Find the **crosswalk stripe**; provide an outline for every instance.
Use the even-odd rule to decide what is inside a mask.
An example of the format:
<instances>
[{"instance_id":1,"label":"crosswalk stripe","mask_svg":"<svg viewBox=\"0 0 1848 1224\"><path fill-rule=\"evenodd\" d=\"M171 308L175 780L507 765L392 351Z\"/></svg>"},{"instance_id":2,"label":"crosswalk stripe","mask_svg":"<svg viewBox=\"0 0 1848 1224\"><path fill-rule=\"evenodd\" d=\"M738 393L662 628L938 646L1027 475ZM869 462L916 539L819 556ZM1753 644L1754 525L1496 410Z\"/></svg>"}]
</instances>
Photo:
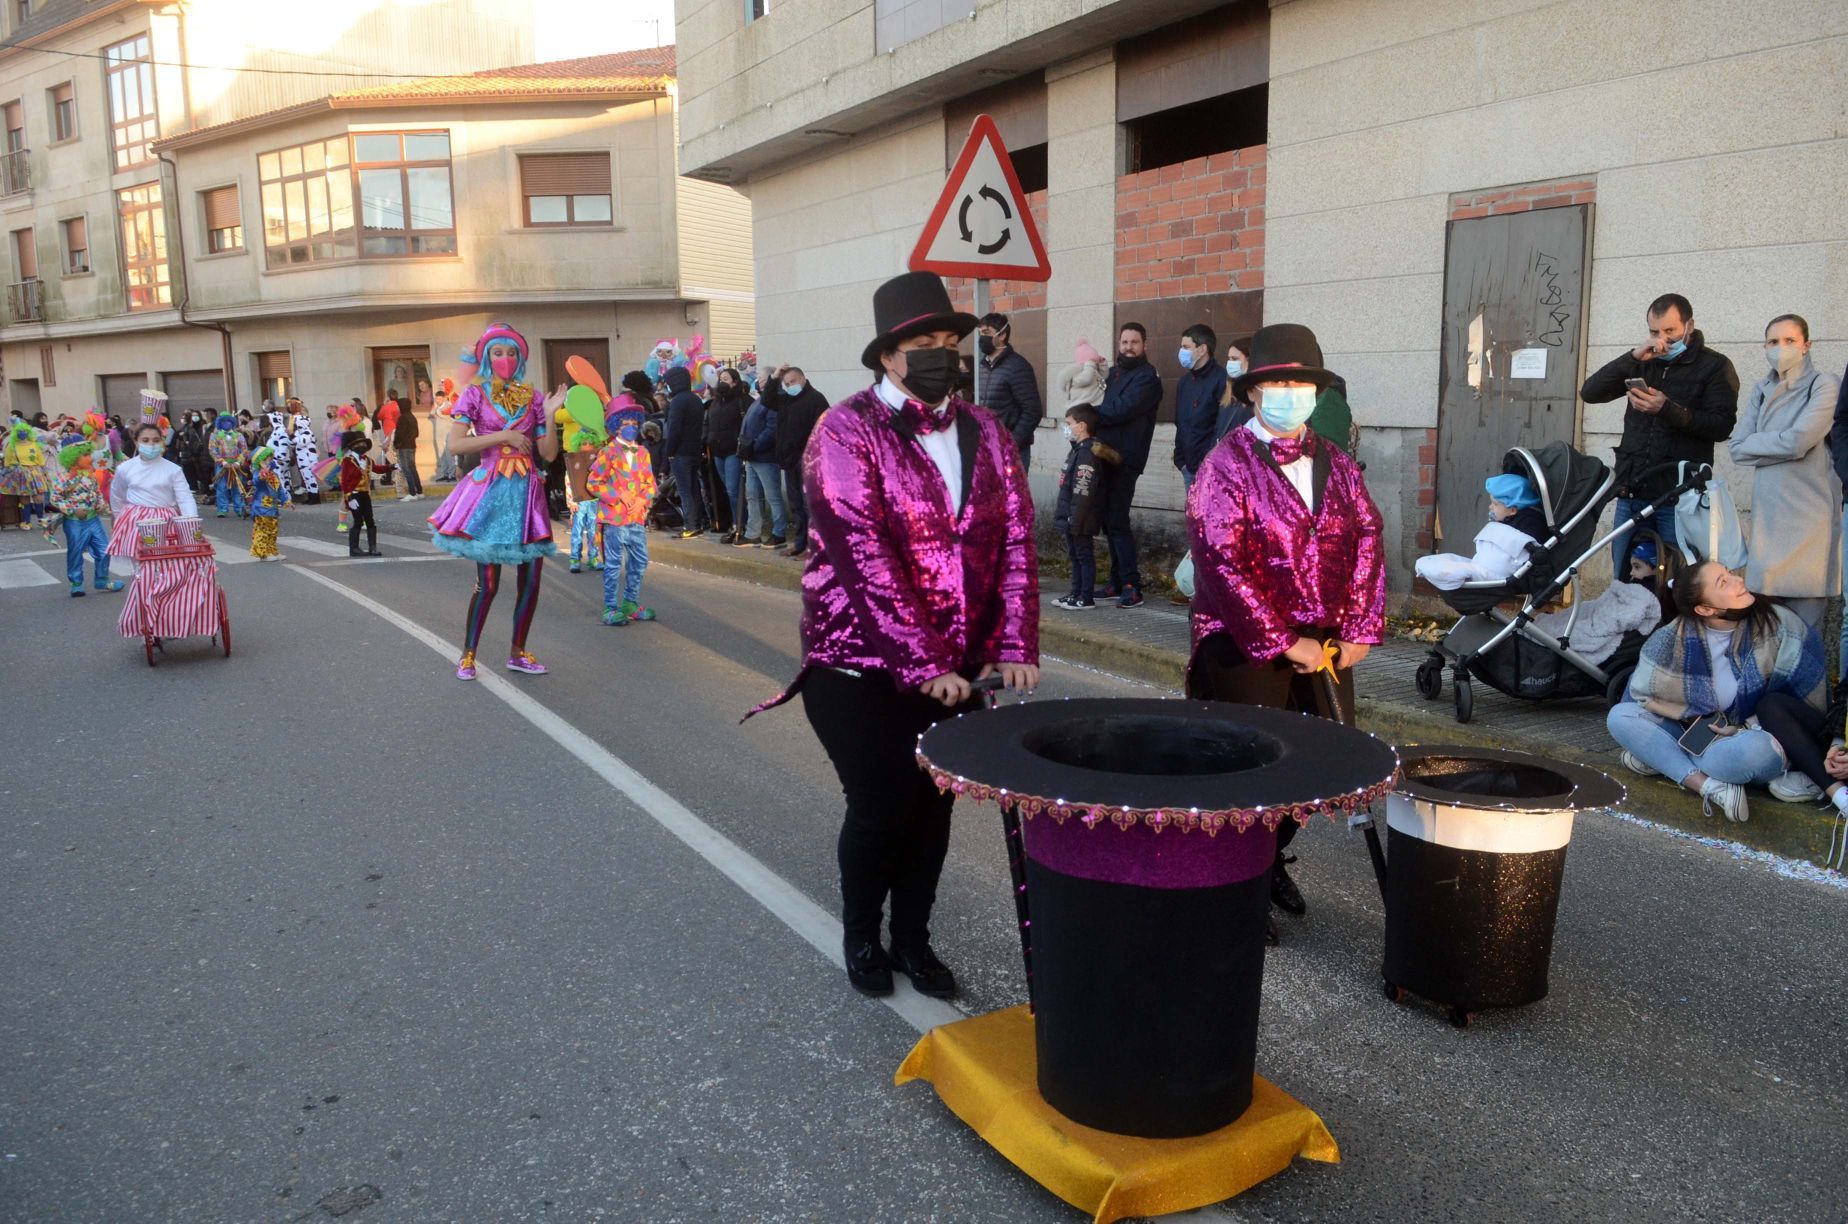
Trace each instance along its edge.
<instances>
[{"instance_id":1,"label":"crosswalk stripe","mask_svg":"<svg viewBox=\"0 0 1848 1224\"><path fill-rule=\"evenodd\" d=\"M0 589L11 589L50 585L57 585L63 580L52 576L39 564L31 560L0 560Z\"/></svg>"},{"instance_id":2,"label":"crosswalk stripe","mask_svg":"<svg viewBox=\"0 0 1848 1224\"><path fill-rule=\"evenodd\" d=\"M292 547L301 551L328 557L343 557L349 554L349 547L343 542L332 542L318 539L290 535L280 537L279 543L286 548Z\"/></svg>"}]
</instances>

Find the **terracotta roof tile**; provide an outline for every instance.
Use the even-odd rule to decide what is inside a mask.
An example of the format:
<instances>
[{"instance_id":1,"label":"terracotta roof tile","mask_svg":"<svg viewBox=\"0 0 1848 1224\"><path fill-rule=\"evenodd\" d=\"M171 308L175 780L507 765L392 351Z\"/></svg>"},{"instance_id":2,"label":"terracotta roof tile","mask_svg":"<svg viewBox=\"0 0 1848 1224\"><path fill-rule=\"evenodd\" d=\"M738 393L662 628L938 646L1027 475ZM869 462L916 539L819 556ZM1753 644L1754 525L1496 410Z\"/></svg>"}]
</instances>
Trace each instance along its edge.
<instances>
[{"instance_id":1,"label":"terracotta roof tile","mask_svg":"<svg viewBox=\"0 0 1848 1224\"><path fill-rule=\"evenodd\" d=\"M360 102L401 99L489 97L509 93L527 96L539 94L567 96L631 91L650 92L662 89L675 74L675 47L670 46L497 69L456 76L437 76L346 91L331 95L335 106Z\"/></svg>"}]
</instances>

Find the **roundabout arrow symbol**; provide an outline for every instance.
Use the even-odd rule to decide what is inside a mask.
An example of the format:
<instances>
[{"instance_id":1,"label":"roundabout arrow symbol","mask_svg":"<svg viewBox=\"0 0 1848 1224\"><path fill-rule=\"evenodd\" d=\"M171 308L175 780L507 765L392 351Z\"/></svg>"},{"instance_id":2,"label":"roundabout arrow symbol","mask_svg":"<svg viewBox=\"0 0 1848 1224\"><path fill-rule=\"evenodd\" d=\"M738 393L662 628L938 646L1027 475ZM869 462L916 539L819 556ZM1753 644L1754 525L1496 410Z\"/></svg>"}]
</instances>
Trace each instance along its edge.
<instances>
[{"instance_id":1,"label":"roundabout arrow symbol","mask_svg":"<svg viewBox=\"0 0 1848 1224\"><path fill-rule=\"evenodd\" d=\"M1007 245L1011 236L1011 228L1004 227L996 241L989 244L978 245L976 249L981 255L991 255L999 251Z\"/></svg>"},{"instance_id":2,"label":"roundabout arrow symbol","mask_svg":"<svg viewBox=\"0 0 1848 1224\"><path fill-rule=\"evenodd\" d=\"M1004 220L1012 220L1013 214L1006 198L991 185L985 184L978 193L982 197L991 199L1002 211Z\"/></svg>"}]
</instances>

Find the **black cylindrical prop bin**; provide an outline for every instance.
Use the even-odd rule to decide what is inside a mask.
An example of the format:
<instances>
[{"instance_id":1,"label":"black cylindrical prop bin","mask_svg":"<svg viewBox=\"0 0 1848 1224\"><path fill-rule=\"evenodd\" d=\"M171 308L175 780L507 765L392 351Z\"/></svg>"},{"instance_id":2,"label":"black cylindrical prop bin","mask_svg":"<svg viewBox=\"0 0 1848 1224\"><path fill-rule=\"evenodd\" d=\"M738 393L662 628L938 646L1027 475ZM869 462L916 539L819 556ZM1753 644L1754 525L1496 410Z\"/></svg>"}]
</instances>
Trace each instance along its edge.
<instances>
[{"instance_id":1,"label":"black cylindrical prop bin","mask_svg":"<svg viewBox=\"0 0 1848 1224\"><path fill-rule=\"evenodd\" d=\"M1329 721L1283 711L1218 703L1165 700L1083 700L1010 706L946 721L921 737L919 757L941 787L992 800L1020 816L1027 906L1023 934L1034 1011L1038 1086L1046 1101L1076 1123L1102 1130L1152 1139L1205 1134L1234 1122L1251 1103L1270 873L1279 821L1362 807L1390 787L1398 765L1393 749L1373 737Z\"/></svg>"},{"instance_id":2,"label":"black cylindrical prop bin","mask_svg":"<svg viewBox=\"0 0 1848 1224\"><path fill-rule=\"evenodd\" d=\"M1384 978L1393 998L1406 991L1450 1007L1456 1022L1482 1009L1523 1006L1546 996L1551 953L1568 846L1576 811L1613 806L1624 798L1623 787L1595 770L1521 753L1458 747L1430 746L1402 750L1403 781L1386 802L1388 838L1383 889L1386 912Z\"/></svg>"}]
</instances>

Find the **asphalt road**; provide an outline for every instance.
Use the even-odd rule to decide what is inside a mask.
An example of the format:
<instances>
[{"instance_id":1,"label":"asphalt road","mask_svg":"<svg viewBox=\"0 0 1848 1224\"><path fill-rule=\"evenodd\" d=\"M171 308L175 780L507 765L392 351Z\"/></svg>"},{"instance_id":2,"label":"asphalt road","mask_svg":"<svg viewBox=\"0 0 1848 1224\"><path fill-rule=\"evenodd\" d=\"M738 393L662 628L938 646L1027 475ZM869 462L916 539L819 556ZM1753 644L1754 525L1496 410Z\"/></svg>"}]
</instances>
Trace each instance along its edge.
<instances>
[{"instance_id":1,"label":"asphalt road","mask_svg":"<svg viewBox=\"0 0 1848 1224\"><path fill-rule=\"evenodd\" d=\"M385 562L328 557L330 508L284 519L286 565L225 565L237 652L227 661L200 640L175 643L158 669L113 631L118 596L70 600L36 533L0 539L0 668L12 723L1 782L0 1217L9 1220L548 1220L1072 1220L1080 1218L988 1149L920 1084L894 1089L890 1077L918 1033L905 1014L849 992L828 941L839 790L798 706L736 724L795 671L794 596L657 566L645 590L659 623L604 628L597 579L550 565L531 644L553 674L466 686L453 679L453 655L472 572L414 539L419 507L384 504ZM1382 909L1360 841L1330 823L1298 839L1309 917L1288 921L1266 968L1260 1070L1322 1115L1344 1150L1339 1167L1301 1163L1216 1211L1220 1219L1842 1219L1847 1198L1848 891L1780 876L1716 850L1598 815L1581 818L1571 851L1549 999L1455 1031L1434 1008L1389 1005L1378 992ZM1022 1001L1023 987L995 810L961 803L937 912L936 947L966 985L960 1007L977 1013ZM1044 695L1151 695L1133 682L1051 664ZM497 673L512 604L510 580L482 651ZM207 522L232 551L248 539L241 524Z\"/></svg>"}]
</instances>

